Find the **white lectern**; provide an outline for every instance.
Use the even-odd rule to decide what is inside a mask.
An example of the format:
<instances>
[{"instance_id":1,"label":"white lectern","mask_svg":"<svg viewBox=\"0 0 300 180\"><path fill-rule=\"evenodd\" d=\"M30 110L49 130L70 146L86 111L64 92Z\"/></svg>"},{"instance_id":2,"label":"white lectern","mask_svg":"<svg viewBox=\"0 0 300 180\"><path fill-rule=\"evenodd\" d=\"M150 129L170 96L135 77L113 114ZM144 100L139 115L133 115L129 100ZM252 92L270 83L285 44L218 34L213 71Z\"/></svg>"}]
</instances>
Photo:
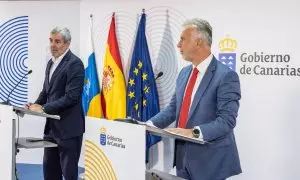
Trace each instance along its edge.
<instances>
[{"instance_id":1,"label":"white lectern","mask_svg":"<svg viewBox=\"0 0 300 180\"><path fill-rule=\"evenodd\" d=\"M6 179L8 180L12 179L13 176L14 178L14 170L13 159L15 159L14 154L14 148L15 146L13 145L14 139L14 129L12 120L13 118L13 107L11 106L1 105L0 103L0 142L1 146L0 151L0 160L1 158L0 165L0 171L1 177Z\"/></svg>"},{"instance_id":2,"label":"white lectern","mask_svg":"<svg viewBox=\"0 0 300 180\"><path fill-rule=\"evenodd\" d=\"M165 130L153 127L150 127L144 124L133 124L113 121L88 117L86 117L86 129L84 145L85 149L85 173L82 179L87 180L103 179L110 180L145 179L178 180L182 180L182 178L171 175L167 173L156 171L158 170L146 170L145 161L146 140L145 136L147 131L155 135L179 139L190 142L203 144L206 143L194 138L190 138L169 132ZM133 122L132 120L127 122Z\"/></svg>"},{"instance_id":3,"label":"white lectern","mask_svg":"<svg viewBox=\"0 0 300 180\"><path fill-rule=\"evenodd\" d=\"M16 169L16 155L18 151L18 148L37 148L52 147L56 147L57 145L53 143L45 141L41 139L35 138L22 138L16 139L16 123L14 117L14 112L18 116L22 116L26 114L37 116L53 118L59 121L60 117L56 115L51 115L43 113L39 113L30 111L23 108L15 107L7 105L0 104L0 142L1 146L0 151L0 172L2 180L17 180Z\"/></svg>"}]
</instances>

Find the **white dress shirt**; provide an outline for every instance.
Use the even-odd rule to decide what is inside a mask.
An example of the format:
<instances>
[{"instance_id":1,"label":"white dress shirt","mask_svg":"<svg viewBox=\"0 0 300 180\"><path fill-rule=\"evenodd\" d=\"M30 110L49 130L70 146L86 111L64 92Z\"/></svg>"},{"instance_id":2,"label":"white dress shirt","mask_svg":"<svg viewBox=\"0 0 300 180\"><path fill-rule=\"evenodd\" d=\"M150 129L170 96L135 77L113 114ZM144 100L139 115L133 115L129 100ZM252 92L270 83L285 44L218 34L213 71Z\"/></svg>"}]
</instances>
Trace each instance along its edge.
<instances>
[{"instance_id":1,"label":"white dress shirt","mask_svg":"<svg viewBox=\"0 0 300 180\"><path fill-rule=\"evenodd\" d=\"M211 53L209 56L196 67L193 64L193 68L197 68L199 72L198 71L198 75L192 92L190 108L191 108L191 106L193 102L195 94L199 87L205 73L207 69L213 58L213 56ZM197 128L200 132L199 139L203 140L203 136L201 130L199 126L195 126L194 128ZM191 72L188 82L189 82L192 75L192 73ZM186 87L187 89L187 86Z\"/></svg>"},{"instance_id":2,"label":"white dress shirt","mask_svg":"<svg viewBox=\"0 0 300 180\"><path fill-rule=\"evenodd\" d=\"M51 68L50 66L49 79L48 79L50 83L51 78L53 74L53 73L60 63L61 61L69 50L68 48L60 57L56 58L55 58L53 55L51 59L52 61L53 62Z\"/></svg>"},{"instance_id":3,"label":"white dress shirt","mask_svg":"<svg viewBox=\"0 0 300 180\"><path fill-rule=\"evenodd\" d=\"M196 67L198 70L198 75L192 92L191 101L190 108L194 99L195 94L199 87L203 77L213 57L213 56L211 53L209 56ZM191 72L188 83L189 82L192 75L192 74ZM193 68L195 68L195 67L193 64ZM186 87L187 89L187 86Z\"/></svg>"}]
</instances>

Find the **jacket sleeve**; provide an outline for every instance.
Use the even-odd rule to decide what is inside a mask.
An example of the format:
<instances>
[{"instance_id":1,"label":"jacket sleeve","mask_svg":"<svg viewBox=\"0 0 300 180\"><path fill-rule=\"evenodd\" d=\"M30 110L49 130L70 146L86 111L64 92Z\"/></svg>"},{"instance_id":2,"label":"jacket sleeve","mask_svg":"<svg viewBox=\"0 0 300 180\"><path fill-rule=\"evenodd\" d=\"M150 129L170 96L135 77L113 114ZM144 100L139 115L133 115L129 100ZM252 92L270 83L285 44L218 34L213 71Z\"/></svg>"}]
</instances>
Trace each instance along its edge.
<instances>
[{"instance_id":1,"label":"jacket sleeve","mask_svg":"<svg viewBox=\"0 0 300 180\"><path fill-rule=\"evenodd\" d=\"M160 112L156 115L150 119L156 127L163 128L167 127L169 125L173 122L174 122L176 115L176 94L174 91L174 93L169 104Z\"/></svg>"},{"instance_id":2,"label":"jacket sleeve","mask_svg":"<svg viewBox=\"0 0 300 180\"><path fill-rule=\"evenodd\" d=\"M236 125L236 120L238 113L239 105L239 101L241 97L240 82L237 73L233 71L228 71L230 72L226 73L221 81L219 86L217 89L217 104L216 119L208 123L199 126L203 135L204 140L209 141L216 139L225 135L231 132Z\"/></svg>"},{"instance_id":3,"label":"jacket sleeve","mask_svg":"<svg viewBox=\"0 0 300 180\"><path fill-rule=\"evenodd\" d=\"M44 105L47 101L47 94L45 85L47 80L47 75L46 73L48 72L45 72L45 78L42 90L39 95L39 96L35 102L35 104ZM47 68L46 68L47 70L50 65L48 61Z\"/></svg>"},{"instance_id":4,"label":"jacket sleeve","mask_svg":"<svg viewBox=\"0 0 300 180\"><path fill-rule=\"evenodd\" d=\"M39 104L42 105L46 103L47 99L47 94L45 89L45 85L43 85L43 88L39 95L38 99L35 101L35 104Z\"/></svg>"},{"instance_id":5,"label":"jacket sleeve","mask_svg":"<svg viewBox=\"0 0 300 180\"><path fill-rule=\"evenodd\" d=\"M180 84L178 78L177 78L176 82L176 86L174 94L173 94L171 99L168 105L160 112L156 115L150 119L149 120L156 126L160 128L165 128L175 121L176 117L177 105L176 88L177 90L179 85ZM178 76L179 77L183 74L184 74L183 70L181 70Z\"/></svg>"}]
</instances>

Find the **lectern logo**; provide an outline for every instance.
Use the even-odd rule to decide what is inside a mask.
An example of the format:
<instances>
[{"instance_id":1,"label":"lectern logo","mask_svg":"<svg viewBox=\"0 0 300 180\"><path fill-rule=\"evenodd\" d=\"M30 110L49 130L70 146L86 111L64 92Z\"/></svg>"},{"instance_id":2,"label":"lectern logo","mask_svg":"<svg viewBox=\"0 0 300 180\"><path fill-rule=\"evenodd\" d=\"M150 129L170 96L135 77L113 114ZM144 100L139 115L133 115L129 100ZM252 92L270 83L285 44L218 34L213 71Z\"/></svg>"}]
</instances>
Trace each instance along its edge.
<instances>
[{"instance_id":1,"label":"lectern logo","mask_svg":"<svg viewBox=\"0 0 300 180\"><path fill-rule=\"evenodd\" d=\"M226 65L230 68L235 71L236 69L236 53L234 51L236 50L237 46L237 41L229 37L229 35L227 35L227 37L223 39L219 42L219 47L222 53L219 53L219 61L225 65Z\"/></svg>"},{"instance_id":2,"label":"lectern logo","mask_svg":"<svg viewBox=\"0 0 300 180\"><path fill-rule=\"evenodd\" d=\"M104 146L106 145L106 138L107 140L106 136L107 138L106 132L106 128L102 127L100 130L100 144Z\"/></svg>"}]
</instances>

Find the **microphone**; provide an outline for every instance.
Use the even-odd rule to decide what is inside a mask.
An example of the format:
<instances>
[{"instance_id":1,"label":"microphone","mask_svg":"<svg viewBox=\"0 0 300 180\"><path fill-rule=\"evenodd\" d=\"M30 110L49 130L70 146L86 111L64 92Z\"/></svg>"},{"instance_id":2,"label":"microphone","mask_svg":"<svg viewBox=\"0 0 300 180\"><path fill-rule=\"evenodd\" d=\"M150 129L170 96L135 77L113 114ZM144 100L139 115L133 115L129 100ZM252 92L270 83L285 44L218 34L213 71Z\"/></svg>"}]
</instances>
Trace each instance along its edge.
<instances>
[{"instance_id":1,"label":"microphone","mask_svg":"<svg viewBox=\"0 0 300 180\"><path fill-rule=\"evenodd\" d=\"M10 105L10 99L9 101L10 96L12 93L20 83L20 81L21 83L23 79L28 75L32 73L32 70L30 70L24 75L23 75L16 85L15 85L9 93L6 101L1 104Z\"/></svg>"},{"instance_id":2,"label":"microphone","mask_svg":"<svg viewBox=\"0 0 300 180\"><path fill-rule=\"evenodd\" d=\"M156 80L162 76L163 74L163 72L159 72L156 78L154 79Z\"/></svg>"},{"instance_id":3,"label":"microphone","mask_svg":"<svg viewBox=\"0 0 300 180\"><path fill-rule=\"evenodd\" d=\"M136 100L133 105L130 112L130 116L127 117L136 121L132 116L132 114L135 104L141 100L143 96L143 94L142 92L138 98L136 98ZM150 87L150 85L151 85L159 78L163 75L163 72L159 72L157 76L154 81L151 82L146 85L147 86L147 90L146 88L147 91Z\"/></svg>"}]
</instances>

